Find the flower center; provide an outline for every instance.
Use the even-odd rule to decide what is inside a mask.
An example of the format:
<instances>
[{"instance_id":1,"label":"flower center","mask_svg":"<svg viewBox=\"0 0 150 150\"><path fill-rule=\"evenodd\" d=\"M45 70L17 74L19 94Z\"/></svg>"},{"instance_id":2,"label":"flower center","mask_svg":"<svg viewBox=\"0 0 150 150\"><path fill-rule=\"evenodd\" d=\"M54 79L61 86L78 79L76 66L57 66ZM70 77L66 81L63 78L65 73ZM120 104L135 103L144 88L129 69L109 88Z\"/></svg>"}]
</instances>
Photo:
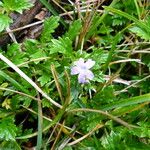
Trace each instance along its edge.
<instances>
[{"instance_id":1,"label":"flower center","mask_svg":"<svg viewBox=\"0 0 150 150\"><path fill-rule=\"evenodd\" d=\"M81 68L83 70L87 70L87 67L84 65L82 65Z\"/></svg>"}]
</instances>

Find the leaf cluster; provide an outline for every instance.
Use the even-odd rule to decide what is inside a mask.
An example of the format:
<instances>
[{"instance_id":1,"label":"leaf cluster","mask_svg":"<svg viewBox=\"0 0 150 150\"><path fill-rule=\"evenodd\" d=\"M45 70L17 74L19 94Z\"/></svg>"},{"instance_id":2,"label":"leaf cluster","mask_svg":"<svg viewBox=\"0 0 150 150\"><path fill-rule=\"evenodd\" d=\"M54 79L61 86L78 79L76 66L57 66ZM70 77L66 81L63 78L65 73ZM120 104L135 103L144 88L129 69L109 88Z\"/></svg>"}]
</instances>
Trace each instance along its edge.
<instances>
[{"instance_id":1,"label":"leaf cluster","mask_svg":"<svg viewBox=\"0 0 150 150\"><path fill-rule=\"evenodd\" d=\"M10 26L11 23L13 23L13 21L9 16L11 12L16 12L21 13L26 9L28 9L34 5L30 2L28 1L30 0L4 0L0 1L0 28L1 26L0 31L1 32L6 29L6 28Z\"/></svg>"}]
</instances>

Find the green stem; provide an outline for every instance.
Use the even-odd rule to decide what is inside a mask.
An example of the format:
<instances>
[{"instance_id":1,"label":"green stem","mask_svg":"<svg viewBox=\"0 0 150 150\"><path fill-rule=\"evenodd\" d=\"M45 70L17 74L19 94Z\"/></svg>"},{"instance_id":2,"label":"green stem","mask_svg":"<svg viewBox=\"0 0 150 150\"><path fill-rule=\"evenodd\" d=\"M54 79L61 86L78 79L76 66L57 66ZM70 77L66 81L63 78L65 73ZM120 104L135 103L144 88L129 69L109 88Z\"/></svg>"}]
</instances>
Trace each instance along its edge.
<instances>
[{"instance_id":1,"label":"green stem","mask_svg":"<svg viewBox=\"0 0 150 150\"><path fill-rule=\"evenodd\" d=\"M134 0L134 1L136 8L138 16L139 20L140 18L140 10L138 5L137 0Z\"/></svg>"}]
</instances>

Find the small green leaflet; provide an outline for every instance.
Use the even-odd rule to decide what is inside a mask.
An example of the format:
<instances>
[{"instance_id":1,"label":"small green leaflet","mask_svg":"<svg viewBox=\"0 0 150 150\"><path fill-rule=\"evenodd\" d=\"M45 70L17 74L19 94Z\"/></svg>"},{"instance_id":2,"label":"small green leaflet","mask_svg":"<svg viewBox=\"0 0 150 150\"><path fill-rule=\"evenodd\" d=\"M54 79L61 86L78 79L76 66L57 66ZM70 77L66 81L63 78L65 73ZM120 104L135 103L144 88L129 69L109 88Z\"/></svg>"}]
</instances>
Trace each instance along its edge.
<instances>
[{"instance_id":1,"label":"small green leaflet","mask_svg":"<svg viewBox=\"0 0 150 150\"><path fill-rule=\"evenodd\" d=\"M24 12L22 11L29 8L33 6L34 5L30 2L28 1L30 0L3 0L3 6L6 10L7 11L15 11L19 13L20 13Z\"/></svg>"},{"instance_id":2,"label":"small green leaflet","mask_svg":"<svg viewBox=\"0 0 150 150\"><path fill-rule=\"evenodd\" d=\"M79 34L82 27L81 20L77 20L73 22L70 26L68 31L65 35L65 37L69 37L71 39L69 40L74 40L78 34Z\"/></svg>"},{"instance_id":3,"label":"small green leaflet","mask_svg":"<svg viewBox=\"0 0 150 150\"><path fill-rule=\"evenodd\" d=\"M45 73L44 72L42 76L38 78L39 83L40 81L41 86L43 86L51 80L50 76L48 75L50 74Z\"/></svg>"},{"instance_id":4,"label":"small green leaflet","mask_svg":"<svg viewBox=\"0 0 150 150\"><path fill-rule=\"evenodd\" d=\"M15 139L17 128L14 123L14 118L11 116L4 118L0 120L0 140L11 141L15 141Z\"/></svg>"},{"instance_id":5,"label":"small green leaflet","mask_svg":"<svg viewBox=\"0 0 150 150\"><path fill-rule=\"evenodd\" d=\"M52 37L51 35L55 30L58 26L60 24L58 23L60 18L56 16L53 16L49 18L44 21L44 26L41 36L41 41L43 42L50 41Z\"/></svg>"},{"instance_id":6,"label":"small green leaflet","mask_svg":"<svg viewBox=\"0 0 150 150\"><path fill-rule=\"evenodd\" d=\"M9 27L9 24L13 22L11 18L10 19L7 15L1 14L0 15L0 32L1 32L8 27Z\"/></svg>"},{"instance_id":7,"label":"small green leaflet","mask_svg":"<svg viewBox=\"0 0 150 150\"><path fill-rule=\"evenodd\" d=\"M145 40L150 40L150 34L141 28L137 26L135 26L129 29L129 30L134 33L138 36Z\"/></svg>"},{"instance_id":8,"label":"small green leaflet","mask_svg":"<svg viewBox=\"0 0 150 150\"><path fill-rule=\"evenodd\" d=\"M51 46L50 51L51 54L55 53L59 52L57 53L62 53L67 55L71 55L72 53L72 41L67 37L63 37L65 38L60 38L57 40L58 39L53 39L51 40L52 42Z\"/></svg>"},{"instance_id":9,"label":"small green leaflet","mask_svg":"<svg viewBox=\"0 0 150 150\"><path fill-rule=\"evenodd\" d=\"M15 141L3 141L0 145L0 150L21 150L21 148L17 142Z\"/></svg>"}]
</instances>

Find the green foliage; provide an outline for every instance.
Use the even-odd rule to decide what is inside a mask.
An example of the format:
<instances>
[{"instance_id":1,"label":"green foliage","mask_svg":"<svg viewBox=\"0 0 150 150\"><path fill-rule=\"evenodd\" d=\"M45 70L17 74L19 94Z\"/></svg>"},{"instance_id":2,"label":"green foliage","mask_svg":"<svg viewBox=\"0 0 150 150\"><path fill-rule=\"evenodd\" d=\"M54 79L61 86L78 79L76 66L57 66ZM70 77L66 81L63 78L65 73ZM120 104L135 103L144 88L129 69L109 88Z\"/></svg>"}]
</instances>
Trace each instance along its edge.
<instances>
[{"instance_id":1,"label":"green foliage","mask_svg":"<svg viewBox=\"0 0 150 150\"><path fill-rule=\"evenodd\" d=\"M28 1L30 0L4 0L1 2L0 0L0 28L1 26L0 31L1 32L8 27L9 27L9 26L13 21L9 16L10 13L15 11L19 13L20 13L24 12L22 11L29 8L33 6L34 5L30 2Z\"/></svg>"},{"instance_id":2,"label":"green foliage","mask_svg":"<svg viewBox=\"0 0 150 150\"><path fill-rule=\"evenodd\" d=\"M137 144L136 137L131 135L127 130L119 128L116 128L114 132L113 128L110 133L106 133L106 135L105 136L101 138L102 144L102 146L106 149L110 150L114 149L112 150L119 149L117 150L126 149L134 149L132 150L136 149L141 150L139 149L144 149L148 150L149 148L149 146L139 141L138 142ZM132 142L131 140L132 138Z\"/></svg>"},{"instance_id":3,"label":"green foliage","mask_svg":"<svg viewBox=\"0 0 150 150\"><path fill-rule=\"evenodd\" d=\"M88 116L87 114L85 119L81 121L81 126L84 131L85 129L85 132L88 132L91 131L94 127L95 129L96 125L101 123L102 121L102 116L98 115L100 114L89 113Z\"/></svg>"},{"instance_id":4,"label":"green foliage","mask_svg":"<svg viewBox=\"0 0 150 150\"><path fill-rule=\"evenodd\" d=\"M15 11L19 13L20 13L24 12L22 11L29 8L33 6L34 5L30 2L28 1L30 0L3 0L3 5L2 5L6 11L10 12L11 11Z\"/></svg>"},{"instance_id":5,"label":"green foliage","mask_svg":"<svg viewBox=\"0 0 150 150\"><path fill-rule=\"evenodd\" d=\"M150 35L145 31L140 28L135 26L135 27L130 28L130 31L134 33L142 39L147 40L149 40L150 39Z\"/></svg>"},{"instance_id":6,"label":"green foliage","mask_svg":"<svg viewBox=\"0 0 150 150\"><path fill-rule=\"evenodd\" d=\"M150 139L150 126L148 122L138 122L138 126L139 124L140 128L135 129L129 132L133 133L132 134L137 136L141 138L145 138L147 140L149 137Z\"/></svg>"},{"instance_id":7,"label":"green foliage","mask_svg":"<svg viewBox=\"0 0 150 150\"><path fill-rule=\"evenodd\" d=\"M15 141L15 139L17 128L15 124L14 123L14 117L10 116L12 117L7 117L0 120L0 140L3 141L1 140L8 141Z\"/></svg>"},{"instance_id":8,"label":"green foliage","mask_svg":"<svg viewBox=\"0 0 150 150\"><path fill-rule=\"evenodd\" d=\"M44 21L44 26L41 36L41 41L46 42L50 41L52 37L52 33L54 33L55 29L58 27L59 23L58 24L59 20L59 17L55 17L53 16L49 18Z\"/></svg>"},{"instance_id":9,"label":"green foliage","mask_svg":"<svg viewBox=\"0 0 150 150\"><path fill-rule=\"evenodd\" d=\"M149 102L150 100L150 93L148 94L147 94L139 96L129 98L124 100L119 100L121 101L116 102L113 104L109 104L103 107L105 108L102 109L106 110L113 109L114 108L128 106L140 103L145 102Z\"/></svg>"},{"instance_id":10,"label":"green foliage","mask_svg":"<svg viewBox=\"0 0 150 150\"><path fill-rule=\"evenodd\" d=\"M50 52L51 54L56 53L61 53L67 55L72 55L72 41L67 37L63 37L65 38L59 38L58 40L56 39L52 39L52 44L50 48Z\"/></svg>"},{"instance_id":11,"label":"green foliage","mask_svg":"<svg viewBox=\"0 0 150 150\"><path fill-rule=\"evenodd\" d=\"M0 146L1 149L6 150L15 150L13 149L17 150L21 150L21 148L16 141L6 141L4 142L0 145Z\"/></svg>"},{"instance_id":12,"label":"green foliage","mask_svg":"<svg viewBox=\"0 0 150 150\"><path fill-rule=\"evenodd\" d=\"M80 32L82 26L81 21L82 20L75 20L70 26L68 31L65 35L65 36L71 38L69 39L73 41Z\"/></svg>"},{"instance_id":13,"label":"green foliage","mask_svg":"<svg viewBox=\"0 0 150 150\"><path fill-rule=\"evenodd\" d=\"M109 7L108 2L104 2L105 5L101 16L96 9L100 9L104 6L97 7L94 5L89 5L92 11L84 12L86 6L86 1L80 1L81 7L83 11L77 15L67 14L63 19L69 22L67 28L62 27L62 17L57 16L55 10L55 3L49 3L44 0L39 0L55 15L45 19L41 36L37 39L27 39L21 43L12 43L1 49L0 57L5 56L15 65L11 67L10 62L5 62L3 58L0 62L0 149L14 149L19 150L22 148L37 147L37 145L43 149L55 149L82 150L86 149L99 150L116 150L129 149L133 150L150 149L150 129L150 112L149 108L150 98L150 88L149 84L150 78L149 74L150 68L149 42L150 36L150 19L148 10L143 1L127 0L113 0ZM3 0L0 4L0 21L1 31L7 28L12 21L8 16L12 12L17 12L22 13L22 11L32 6L28 1L13 1ZM86 60L91 59L96 63L91 69L94 75L94 79L90 83L84 84L78 83L78 75L71 75L71 68L80 57ZM56 2L62 6L71 13L73 5ZM33 81L34 87L28 80L23 78L24 73ZM19 76L18 71L12 70L18 67L23 72ZM72 15L73 21L69 20L68 15Z\"/></svg>"},{"instance_id":14,"label":"green foliage","mask_svg":"<svg viewBox=\"0 0 150 150\"><path fill-rule=\"evenodd\" d=\"M0 14L0 28L1 26L0 31L1 32L8 27L9 27L9 24L12 23L12 19L7 16L8 15Z\"/></svg>"},{"instance_id":15,"label":"green foliage","mask_svg":"<svg viewBox=\"0 0 150 150\"><path fill-rule=\"evenodd\" d=\"M138 27L144 30L149 34L146 35L150 35L150 34L149 30L150 32L150 26L145 23L147 22L139 21L138 19L131 15L122 11L118 10L114 8L106 7L106 10L109 10L122 16L132 21L137 25L138 25ZM148 37L146 37L146 39L150 39L150 36Z\"/></svg>"}]
</instances>

